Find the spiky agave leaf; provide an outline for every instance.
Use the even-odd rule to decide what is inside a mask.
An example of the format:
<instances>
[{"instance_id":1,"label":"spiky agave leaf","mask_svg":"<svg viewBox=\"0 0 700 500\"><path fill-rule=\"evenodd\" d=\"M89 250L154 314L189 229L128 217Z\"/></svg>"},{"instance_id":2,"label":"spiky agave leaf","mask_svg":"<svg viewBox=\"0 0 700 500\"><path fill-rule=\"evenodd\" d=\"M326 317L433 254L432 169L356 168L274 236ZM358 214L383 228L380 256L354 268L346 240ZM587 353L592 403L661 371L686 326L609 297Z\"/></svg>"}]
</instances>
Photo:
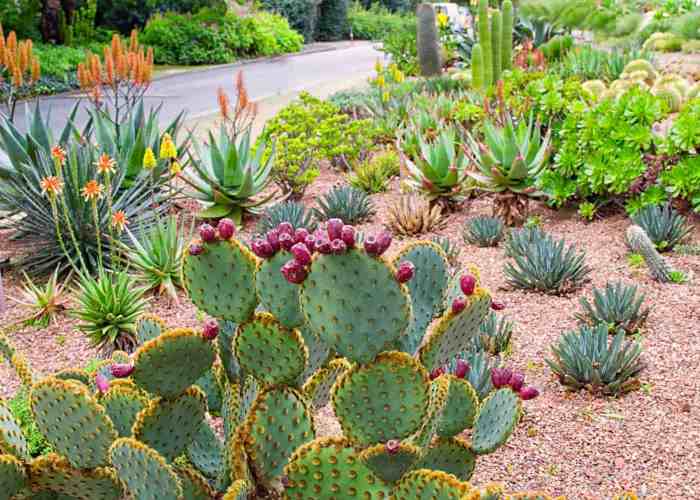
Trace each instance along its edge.
<instances>
[{"instance_id":1,"label":"spiky agave leaf","mask_svg":"<svg viewBox=\"0 0 700 500\"><path fill-rule=\"evenodd\" d=\"M70 275L65 279L63 283L59 283L58 278L58 270L57 268L47 281L43 285L39 285L24 272L25 284L20 297L16 298L10 297L10 299L29 310L29 315L23 321L24 325L45 327L54 323L57 319L67 308L67 301L65 297L65 288L70 279Z\"/></svg>"},{"instance_id":2,"label":"spiky agave leaf","mask_svg":"<svg viewBox=\"0 0 700 500\"><path fill-rule=\"evenodd\" d=\"M646 296L642 293L638 293L637 285L627 285L621 282L607 283L604 289L593 289L593 300L592 304L584 296L579 300L584 312L575 315L578 320L592 326L602 323L612 332L622 329L628 334L636 332L645 322L650 312L648 308L641 309Z\"/></svg>"},{"instance_id":3,"label":"spiky agave leaf","mask_svg":"<svg viewBox=\"0 0 700 500\"><path fill-rule=\"evenodd\" d=\"M432 206L427 199L422 198L415 194L402 195L395 203L389 205L387 209L388 225L396 234L411 236L433 231L434 230L443 227L446 221L443 219L441 207L436 204Z\"/></svg>"},{"instance_id":4,"label":"spiky agave leaf","mask_svg":"<svg viewBox=\"0 0 700 500\"><path fill-rule=\"evenodd\" d=\"M265 234L270 230L278 227L281 222L289 222L295 228L305 228L311 232L315 230L317 224L313 217L312 213L301 203L293 201L285 201L266 207L261 214L256 227L257 234Z\"/></svg>"},{"instance_id":5,"label":"spiky agave leaf","mask_svg":"<svg viewBox=\"0 0 700 500\"><path fill-rule=\"evenodd\" d=\"M505 244L506 255L510 257L514 257L518 255L523 255L531 244L538 240L552 238L540 228L536 226L529 226L518 229L514 229L509 232Z\"/></svg>"},{"instance_id":6,"label":"spiky agave leaf","mask_svg":"<svg viewBox=\"0 0 700 500\"><path fill-rule=\"evenodd\" d=\"M335 186L324 195L317 200L318 208L313 209L314 214L319 221L324 221L333 218L338 218L347 224L354 224L369 219L376 213L370 197L365 192L350 186Z\"/></svg>"},{"instance_id":7,"label":"spiky agave leaf","mask_svg":"<svg viewBox=\"0 0 700 500\"><path fill-rule=\"evenodd\" d=\"M509 353L511 346L511 340L514 323L504 316L499 317L495 312L491 311L485 318L480 325L478 335L474 336L471 343L471 350L476 351L483 351L491 355L497 355L501 353Z\"/></svg>"},{"instance_id":8,"label":"spiky agave leaf","mask_svg":"<svg viewBox=\"0 0 700 500\"><path fill-rule=\"evenodd\" d=\"M481 247L486 247L497 246L498 242L503 238L504 232L504 223L499 217L480 216L469 220L465 223L463 231L463 237L465 242L477 245Z\"/></svg>"},{"instance_id":9,"label":"spiky agave leaf","mask_svg":"<svg viewBox=\"0 0 700 500\"><path fill-rule=\"evenodd\" d=\"M673 208L669 205L650 205L640 209L638 212L631 217L634 223L643 228L658 250L662 252L671 250L691 233L692 227L688 224L686 219Z\"/></svg>"}]
</instances>

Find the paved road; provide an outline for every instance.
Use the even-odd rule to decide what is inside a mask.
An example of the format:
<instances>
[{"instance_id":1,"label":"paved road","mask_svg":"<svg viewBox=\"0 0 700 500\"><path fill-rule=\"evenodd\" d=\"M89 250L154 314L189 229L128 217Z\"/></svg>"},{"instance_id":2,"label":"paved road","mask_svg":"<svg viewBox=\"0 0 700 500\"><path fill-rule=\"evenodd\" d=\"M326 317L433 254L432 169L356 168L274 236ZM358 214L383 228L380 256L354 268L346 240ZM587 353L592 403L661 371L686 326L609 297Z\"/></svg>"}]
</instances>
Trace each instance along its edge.
<instances>
[{"instance_id":1,"label":"paved road","mask_svg":"<svg viewBox=\"0 0 700 500\"><path fill-rule=\"evenodd\" d=\"M184 108L189 120L212 113L216 110L216 92L219 87L227 89L232 96L233 76L239 69L243 69L248 91L253 100L260 100L275 96L285 95L324 84L343 81L364 73L370 75L377 57L383 58L384 54L376 50L372 44L367 42L348 42L334 45L337 49L286 56L254 62L214 67L206 70L169 75L154 81L146 96L146 103L152 105L163 103L162 119L166 120L174 118ZM54 126L62 126L79 95L61 95L40 99L40 105L46 109L51 109L51 121ZM15 122L19 125L24 125L24 107L20 106Z\"/></svg>"}]
</instances>

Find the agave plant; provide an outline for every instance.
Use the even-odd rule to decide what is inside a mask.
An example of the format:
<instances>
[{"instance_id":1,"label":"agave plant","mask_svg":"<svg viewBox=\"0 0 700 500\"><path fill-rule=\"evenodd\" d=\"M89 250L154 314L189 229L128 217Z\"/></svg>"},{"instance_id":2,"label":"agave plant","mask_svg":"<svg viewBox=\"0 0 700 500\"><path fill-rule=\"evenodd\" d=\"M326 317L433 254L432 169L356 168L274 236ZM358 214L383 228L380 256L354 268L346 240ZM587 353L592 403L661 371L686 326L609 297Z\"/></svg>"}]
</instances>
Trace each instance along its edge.
<instances>
[{"instance_id":1,"label":"agave plant","mask_svg":"<svg viewBox=\"0 0 700 500\"><path fill-rule=\"evenodd\" d=\"M25 279L25 283L20 298L9 298L29 311L29 315L22 320L23 325L32 326L46 327L56 322L58 318L67 308L67 302L65 291L66 283L69 281L70 277L65 280L63 284L59 283L58 269L57 268L44 285L39 285L24 273Z\"/></svg>"},{"instance_id":2,"label":"agave plant","mask_svg":"<svg viewBox=\"0 0 700 500\"><path fill-rule=\"evenodd\" d=\"M511 348L511 340L514 324L505 317L499 317L495 312L491 311L482 322L479 328L479 333L473 337L471 344L471 350L476 351L483 351L494 356L503 353L509 352Z\"/></svg>"},{"instance_id":3,"label":"agave plant","mask_svg":"<svg viewBox=\"0 0 700 500\"><path fill-rule=\"evenodd\" d=\"M662 252L671 250L691 233L692 228L687 222L685 218L669 205L650 205L642 208L635 214L631 217L634 223L643 228L658 250Z\"/></svg>"},{"instance_id":4,"label":"agave plant","mask_svg":"<svg viewBox=\"0 0 700 500\"><path fill-rule=\"evenodd\" d=\"M147 229L139 231L138 238L127 228L127 233L130 240L131 246L123 245L122 248L128 256L128 263L135 271L138 280L146 285L147 290L154 290L159 294L167 294L173 301L178 302L177 289L182 287L180 267L185 248L192 233L192 225L187 233L178 229L178 222L176 216L170 216Z\"/></svg>"},{"instance_id":5,"label":"agave plant","mask_svg":"<svg viewBox=\"0 0 700 500\"><path fill-rule=\"evenodd\" d=\"M474 388L480 399L484 399L494 388L491 377L492 369L496 367L499 362L490 360L488 355L483 351L464 351L451 361L448 369L450 373L455 373L457 366L457 360L465 361L469 367L466 379Z\"/></svg>"},{"instance_id":6,"label":"agave plant","mask_svg":"<svg viewBox=\"0 0 700 500\"><path fill-rule=\"evenodd\" d=\"M285 201L269 206L264 209L256 226L256 233L260 234L264 234L274 228L278 227L281 222L290 222L294 228L305 228L311 231L315 230L317 224L313 217L312 213L301 203L293 201Z\"/></svg>"},{"instance_id":7,"label":"agave plant","mask_svg":"<svg viewBox=\"0 0 700 500\"><path fill-rule=\"evenodd\" d=\"M324 195L317 200L318 207L313 209L313 213L320 222L334 218L342 219L346 224L354 224L368 219L374 215L375 211L374 207L370 198L364 191L348 186L335 186Z\"/></svg>"},{"instance_id":8,"label":"agave plant","mask_svg":"<svg viewBox=\"0 0 700 500\"><path fill-rule=\"evenodd\" d=\"M460 253L460 249L456 243L448 237L439 235L434 235L429 240L441 247L445 253L451 266L456 266L458 263Z\"/></svg>"},{"instance_id":9,"label":"agave plant","mask_svg":"<svg viewBox=\"0 0 700 500\"><path fill-rule=\"evenodd\" d=\"M637 389L640 385L637 375L644 369L640 357L642 349L638 342L625 339L625 332L619 331L609 343L608 329L606 325L600 324L593 327L583 326L577 331L570 331L563 334L556 344L552 346L553 358L546 361L561 383L576 390L584 388L595 394L616 395Z\"/></svg>"},{"instance_id":10,"label":"agave plant","mask_svg":"<svg viewBox=\"0 0 700 500\"><path fill-rule=\"evenodd\" d=\"M634 285L627 285L621 282L607 283L604 290L593 289L593 301L592 305L584 296L579 300L583 309L582 313L576 314L576 318L583 323L593 325L601 323L607 325L611 333L621 329L629 334L634 333L645 323L649 313L649 308L641 308L646 296L642 293L638 294L638 288Z\"/></svg>"},{"instance_id":11,"label":"agave plant","mask_svg":"<svg viewBox=\"0 0 700 500\"><path fill-rule=\"evenodd\" d=\"M271 180L270 174L274 163L274 152L263 161L263 157L266 147L264 140L257 148L257 153L250 148L250 130L243 134L238 142L231 140L227 134L226 129L222 126L220 130L218 142L213 132L209 131L209 142L202 147L194 143L195 155L190 156L191 170L182 178L192 189L190 195L206 204L206 208L198 213L199 218L219 218L230 217L238 224L242 223L243 212L259 213L264 206L277 195L275 191L263 194Z\"/></svg>"},{"instance_id":12,"label":"agave plant","mask_svg":"<svg viewBox=\"0 0 700 500\"><path fill-rule=\"evenodd\" d=\"M419 153L414 162L406 154L402 144L398 145L402 162L408 172L407 185L412 189L423 193L431 200L438 200L449 202L461 199L467 174L468 161L462 149L456 133L451 130L441 132L433 142L425 141L421 136L418 140L419 146Z\"/></svg>"},{"instance_id":13,"label":"agave plant","mask_svg":"<svg viewBox=\"0 0 700 500\"><path fill-rule=\"evenodd\" d=\"M506 263L504 270L507 282L512 286L516 288L540 291L553 294L564 294L576 288L589 279L591 269L585 264L585 252L578 253L574 244L567 246L564 239L557 241L548 237L534 241L524 249L524 253L514 256L514 261Z\"/></svg>"},{"instance_id":14,"label":"agave plant","mask_svg":"<svg viewBox=\"0 0 700 500\"><path fill-rule=\"evenodd\" d=\"M137 345L136 332L136 321L144 311L147 303L144 297L147 288L141 287L132 287L133 279L126 271L112 272L100 271L96 277L81 275L79 282L77 298L79 306L73 313L81 321L78 328L89 337L91 344L99 349L104 354L109 356L115 349L131 353Z\"/></svg>"},{"instance_id":15,"label":"agave plant","mask_svg":"<svg viewBox=\"0 0 700 500\"><path fill-rule=\"evenodd\" d=\"M504 225L502 220L498 217L480 216L472 219L465 223L463 234L464 241L482 247L490 247L497 246L499 242L503 237L504 233Z\"/></svg>"},{"instance_id":16,"label":"agave plant","mask_svg":"<svg viewBox=\"0 0 700 500\"><path fill-rule=\"evenodd\" d=\"M494 203L494 215L499 215L509 226L526 219L528 210L528 197L540 195L533 187L547 163L550 138L550 131L542 138L539 125L531 117L528 122L521 120L516 126L511 115L505 114L502 127L486 120L483 127L484 142L477 141L470 133L466 134L468 147L464 149L479 170L468 173L483 189L497 194Z\"/></svg>"},{"instance_id":17,"label":"agave plant","mask_svg":"<svg viewBox=\"0 0 700 500\"><path fill-rule=\"evenodd\" d=\"M402 195L402 196L392 204L388 205L387 210L387 224L395 233L406 236L410 236L430 232L443 226L446 222L442 215L442 208L438 205L431 206L427 200L414 193Z\"/></svg>"},{"instance_id":18,"label":"agave plant","mask_svg":"<svg viewBox=\"0 0 700 500\"><path fill-rule=\"evenodd\" d=\"M531 244L537 241L552 238L537 226L527 226L519 229L512 229L509 233L505 243L505 247L506 255L510 257L515 257L519 255L524 255Z\"/></svg>"}]
</instances>

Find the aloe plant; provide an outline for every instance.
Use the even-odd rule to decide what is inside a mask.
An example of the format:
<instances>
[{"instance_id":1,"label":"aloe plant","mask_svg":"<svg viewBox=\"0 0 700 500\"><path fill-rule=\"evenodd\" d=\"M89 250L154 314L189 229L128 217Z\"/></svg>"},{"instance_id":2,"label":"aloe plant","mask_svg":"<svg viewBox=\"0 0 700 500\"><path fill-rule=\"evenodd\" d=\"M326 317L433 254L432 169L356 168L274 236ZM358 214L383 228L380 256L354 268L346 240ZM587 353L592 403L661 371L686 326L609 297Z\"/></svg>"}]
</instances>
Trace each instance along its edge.
<instances>
[{"instance_id":1,"label":"aloe plant","mask_svg":"<svg viewBox=\"0 0 700 500\"><path fill-rule=\"evenodd\" d=\"M463 152L456 133L450 129L442 132L431 142L418 138L419 154L414 162L405 155L403 148L399 145L402 161L409 173L407 184L413 189L424 193L432 200L441 199L449 201L460 197L467 174L468 159Z\"/></svg>"},{"instance_id":2,"label":"aloe plant","mask_svg":"<svg viewBox=\"0 0 700 500\"><path fill-rule=\"evenodd\" d=\"M205 203L206 208L197 215L204 218L217 218L230 217L238 224L242 223L243 212L259 213L266 204L276 196L276 192L262 194L271 180L270 174L274 163L274 152L263 161L263 155L266 148L264 141L258 145L256 153L250 148L250 132L243 134L238 143L227 136L226 129L221 127L218 141L213 133L209 131L209 142L201 148L195 141L194 148L196 154L190 156L192 169L183 178L192 188L191 196Z\"/></svg>"}]
</instances>

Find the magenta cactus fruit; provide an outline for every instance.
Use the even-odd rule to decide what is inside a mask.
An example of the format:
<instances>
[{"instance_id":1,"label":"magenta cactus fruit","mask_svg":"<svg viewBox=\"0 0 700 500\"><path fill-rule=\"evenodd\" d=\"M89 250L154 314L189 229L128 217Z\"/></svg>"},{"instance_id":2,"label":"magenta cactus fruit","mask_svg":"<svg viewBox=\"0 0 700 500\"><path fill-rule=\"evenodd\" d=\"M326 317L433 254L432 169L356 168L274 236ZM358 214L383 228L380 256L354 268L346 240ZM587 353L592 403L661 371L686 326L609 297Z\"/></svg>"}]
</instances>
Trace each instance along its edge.
<instances>
[{"instance_id":1,"label":"magenta cactus fruit","mask_svg":"<svg viewBox=\"0 0 700 500\"><path fill-rule=\"evenodd\" d=\"M272 229L266 233L266 238L272 247L275 253L280 250L279 233L276 229Z\"/></svg>"},{"instance_id":2,"label":"magenta cactus fruit","mask_svg":"<svg viewBox=\"0 0 700 500\"><path fill-rule=\"evenodd\" d=\"M213 319L208 319L204 324L203 328L202 335L206 340L212 340L216 338L219 333L219 325L217 321Z\"/></svg>"},{"instance_id":3,"label":"magenta cactus fruit","mask_svg":"<svg viewBox=\"0 0 700 500\"><path fill-rule=\"evenodd\" d=\"M355 228L349 225L344 225L341 230L341 238L344 242L348 248L353 248L355 245Z\"/></svg>"},{"instance_id":4,"label":"magenta cactus fruit","mask_svg":"<svg viewBox=\"0 0 700 500\"><path fill-rule=\"evenodd\" d=\"M464 274L460 279L460 287L462 291L466 296L470 296L474 293L476 286L476 278L471 274Z\"/></svg>"},{"instance_id":5,"label":"magenta cactus fruit","mask_svg":"<svg viewBox=\"0 0 700 500\"><path fill-rule=\"evenodd\" d=\"M402 261L398 266L396 274L396 278L399 283L405 283L411 280L415 273L415 267L413 263L409 261Z\"/></svg>"},{"instance_id":6,"label":"magenta cactus fruit","mask_svg":"<svg viewBox=\"0 0 700 500\"><path fill-rule=\"evenodd\" d=\"M199 227L199 234L202 241L207 243L216 241L216 229L210 225L205 223Z\"/></svg>"},{"instance_id":7,"label":"magenta cactus fruit","mask_svg":"<svg viewBox=\"0 0 700 500\"><path fill-rule=\"evenodd\" d=\"M204 250L203 246L199 243L191 243L189 247L189 254L192 256L197 256L202 254Z\"/></svg>"},{"instance_id":8,"label":"magenta cactus fruit","mask_svg":"<svg viewBox=\"0 0 700 500\"><path fill-rule=\"evenodd\" d=\"M310 252L307 247L304 243L295 243L291 248L291 252L293 255L295 260L302 265L305 266L310 265L312 257Z\"/></svg>"},{"instance_id":9,"label":"magenta cactus fruit","mask_svg":"<svg viewBox=\"0 0 700 500\"><path fill-rule=\"evenodd\" d=\"M460 358L461 359L457 359L456 364L455 371L454 375L459 378L464 379L468 374L470 370L470 366L467 361Z\"/></svg>"},{"instance_id":10,"label":"magenta cactus fruit","mask_svg":"<svg viewBox=\"0 0 700 500\"><path fill-rule=\"evenodd\" d=\"M331 243L331 251L333 254L338 255L344 254L347 250L347 246L346 245L342 239L334 239Z\"/></svg>"},{"instance_id":11,"label":"magenta cactus fruit","mask_svg":"<svg viewBox=\"0 0 700 500\"><path fill-rule=\"evenodd\" d=\"M113 377L118 378L124 378L128 377L133 373L134 369L134 365L126 363L117 363L111 365L110 370Z\"/></svg>"},{"instance_id":12,"label":"magenta cactus fruit","mask_svg":"<svg viewBox=\"0 0 700 500\"><path fill-rule=\"evenodd\" d=\"M530 387L525 387L521 388L518 392L519 397L523 400L530 400L535 398L539 396L539 392L536 388L529 386Z\"/></svg>"},{"instance_id":13,"label":"magenta cactus fruit","mask_svg":"<svg viewBox=\"0 0 700 500\"><path fill-rule=\"evenodd\" d=\"M512 371L507 368L493 368L491 374L492 383L496 389L509 385L510 380L512 375Z\"/></svg>"},{"instance_id":14,"label":"magenta cactus fruit","mask_svg":"<svg viewBox=\"0 0 700 500\"><path fill-rule=\"evenodd\" d=\"M454 299L451 306L451 310L452 314L456 315L463 311L466 307L467 303L466 299L462 297L461 297Z\"/></svg>"},{"instance_id":15,"label":"magenta cactus fruit","mask_svg":"<svg viewBox=\"0 0 700 500\"><path fill-rule=\"evenodd\" d=\"M306 278L308 274L304 266L295 260L291 260L282 265L281 272L287 281L293 284L301 284Z\"/></svg>"},{"instance_id":16,"label":"magenta cactus fruit","mask_svg":"<svg viewBox=\"0 0 700 500\"><path fill-rule=\"evenodd\" d=\"M304 242L303 242L311 253L312 253L316 251L316 238L312 235L310 235L306 237Z\"/></svg>"},{"instance_id":17,"label":"magenta cactus fruit","mask_svg":"<svg viewBox=\"0 0 700 500\"><path fill-rule=\"evenodd\" d=\"M309 233L307 229L303 228L297 228L294 234L294 237L295 243L305 243L310 234Z\"/></svg>"},{"instance_id":18,"label":"magenta cactus fruit","mask_svg":"<svg viewBox=\"0 0 700 500\"><path fill-rule=\"evenodd\" d=\"M110 388L110 384L108 380L103 374L99 373L95 376L95 384L99 392L103 394L107 392Z\"/></svg>"},{"instance_id":19,"label":"magenta cactus fruit","mask_svg":"<svg viewBox=\"0 0 700 500\"><path fill-rule=\"evenodd\" d=\"M367 253L371 255L379 255L379 246L377 240L375 236L367 236L364 240L364 248Z\"/></svg>"},{"instance_id":20,"label":"magenta cactus fruit","mask_svg":"<svg viewBox=\"0 0 700 500\"><path fill-rule=\"evenodd\" d=\"M524 384L525 378L523 374L518 372L514 372L509 380L509 384L512 390L516 392L520 391Z\"/></svg>"},{"instance_id":21,"label":"magenta cactus fruit","mask_svg":"<svg viewBox=\"0 0 700 500\"><path fill-rule=\"evenodd\" d=\"M281 222L277 227L277 229L280 235L285 234L289 234L289 235L294 237L295 235L295 231L293 225L289 222L284 221L286 222Z\"/></svg>"},{"instance_id":22,"label":"magenta cactus fruit","mask_svg":"<svg viewBox=\"0 0 700 500\"><path fill-rule=\"evenodd\" d=\"M319 238L315 241L315 250L322 254L328 254L332 253L331 242L327 238L323 237Z\"/></svg>"},{"instance_id":23,"label":"magenta cactus fruit","mask_svg":"<svg viewBox=\"0 0 700 500\"><path fill-rule=\"evenodd\" d=\"M288 233L284 232L279 234L279 241L280 247L284 249L285 250L290 251L293 245L295 244L294 237Z\"/></svg>"},{"instance_id":24,"label":"magenta cactus fruit","mask_svg":"<svg viewBox=\"0 0 700 500\"><path fill-rule=\"evenodd\" d=\"M433 380L445 374L445 371L443 367L438 367L434 369L433 369L430 374L430 380Z\"/></svg>"},{"instance_id":25,"label":"magenta cactus fruit","mask_svg":"<svg viewBox=\"0 0 700 500\"><path fill-rule=\"evenodd\" d=\"M221 238L225 240L229 240L234 236L236 228L235 224L232 219L226 218L222 218L219 222L217 226L218 231Z\"/></svg>"},{"instance_id":26,"label":"magenta cactus fruit","mask_svg":"<svg viewBox=\"0 0 700 500\"><path fill-rule=\"evenodd\" d=\"M499 301L492 301L490 306L492 310L496 311L500 311L502 310L506 307L504 303Z\"/></svg>"},{"instance_id":27,"label":"magenta cactus fruit","mask_svg":"<svg viewBox=\"0 0 700 500\"><path fill-rule=\"evenodd\" d=\"M267 259L272 257L275 253L273 249L271 244L265 239L261 238L256 238L251 244L251 249L256 256L263 259Z\"/></svg>"},{"instance_id":28,"label":"magenta cactus fruit","mask_svg":"<svg viewBox=\"0 0 700 500\"><path fill-rule=\"evenodd\" d=\"M328 220L327 225L327 231L329 239L332 241L336 239L341 239L342 234L342 229L344 225L343 221L337 218L333 218Z\"/></svg>"},{"instance_id":29,"label":"magenta cactus fruit","mask_svg":"<svg viewBox=\"0 0 700 500\"><path fill-rule=\"evenodd\" d=\"M392 242L392 234L387 231L382 231L377 238L378 250L378 254L380 255L386 252L386 251L390 246Z\"/></svg>"},{"instance_id":30,"label":"magenta cactus fruit","mask_svg":"<svg viewBox=\"0 0 700 500\"><path fill-rule=\"evenodd\" d=\"M389 455L393 455L397 454L400 450L400 443L398 440L392 439L388 441L387 441L385 445L385 449L386 451Z\"/></svg>"}]
</instances>

